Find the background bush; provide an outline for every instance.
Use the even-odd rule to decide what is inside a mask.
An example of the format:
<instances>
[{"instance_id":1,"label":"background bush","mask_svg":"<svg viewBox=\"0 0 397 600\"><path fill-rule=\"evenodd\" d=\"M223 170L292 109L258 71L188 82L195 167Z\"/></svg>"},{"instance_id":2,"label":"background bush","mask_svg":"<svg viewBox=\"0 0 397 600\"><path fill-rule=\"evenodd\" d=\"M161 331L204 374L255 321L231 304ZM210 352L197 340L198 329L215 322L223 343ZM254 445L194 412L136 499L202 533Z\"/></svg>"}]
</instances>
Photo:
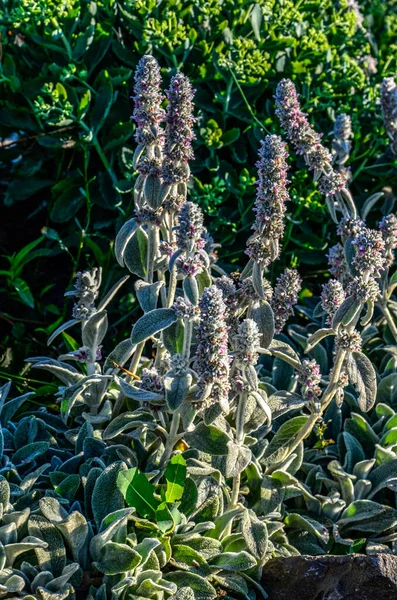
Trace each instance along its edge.
<instances>
[{"instance_id":1,"label":"background bush","mask_svg":"<svg viewBox=\"0 0 397 600\"><path fill-rule=\"evenodd\" d=\"M153 53L160 62L166 82L180 65L196 87L197 124L191 200L198 201L208 216L207 222L223 245L222 260L230 271L241 256L251 224L257 147L264 132L278 132L272 98L276 84L283 77L291 77L299 88L304 109L313 114L318 130L330 132L336 112L350 112L355 135L350 164L353 175L352 191L359 202L385 185L392 189L396 171L389 155L381 156L387 144L377 103L381 78L396 73L395 44L397 29L396 2L367 2L358 9L353 2L269 0L255 3L244 0L207 1L192 0L101 2L58 2L27 0L1 3L0 138L0 176L4 222L0 240L2 284L1 323L4 328L1 370L4 377L17 372L26 354L43 353L46 337L62 321L60 291L68 286L73 271L96 264L103 266L106 290L119 275L112 266L112 238L132 208L131 191L135 177L131 164L134 126L130 118L134 67L142 53ZM276 268L297 264L309 285L324 270L324 252L333 233L324 204L305 170L294 175L292 200L282 256ZM132 291L121 299L112 332L115 338L130 329L136 306ZM392 190L387 194L388 212L391 208Z\"/></svg>"}]
</instances>

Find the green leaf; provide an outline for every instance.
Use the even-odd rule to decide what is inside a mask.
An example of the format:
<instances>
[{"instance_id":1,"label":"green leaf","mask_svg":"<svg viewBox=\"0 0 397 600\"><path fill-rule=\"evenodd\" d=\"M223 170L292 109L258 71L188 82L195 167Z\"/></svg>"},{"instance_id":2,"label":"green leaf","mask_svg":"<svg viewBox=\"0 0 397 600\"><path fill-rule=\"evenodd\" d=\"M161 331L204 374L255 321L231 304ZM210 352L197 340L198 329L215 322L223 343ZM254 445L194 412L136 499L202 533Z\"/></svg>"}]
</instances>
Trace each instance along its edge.
<instances>
[{"instance_id":1,"label":"green leaf","mask_svg":"<svg viewBox=\"0 0 397 600\"><path fill-rule=\"evenodd\" d=\"M245 550L240 552L226 552L219 555L212 559L211 558L210 565L215 566L227 571L239 572L248 570L256 566L256 560L249 554Z\"/></svg>"},{"instance_id":2,"label":"green leaf","mask_svg":"<svg viewBox=\"0 0 397 600\"><path fill-rule=\"evenodd\" d=\"M51 220L57 223L63 223L69 221L79 210L84 200L84 198L81 192L81 187L82 181L78 178L69 177L61 180L51 188L51 193L54 203L50 215Z\"/></svg>"},{"instance_id":3,"label":"green leaf","mask_svg":"<svg viewBox=\"0 0 397 600\"><path fill-rule=\"evenodd\" d=\"M174 571L166 574L164 578L168 581L176 583L179 589L184 588L190 588L194 596L194 600L213 600L217 597L217 593L214 587L203 577L194 573L179 571Z\"/></svg>"},{"instance_id":4,"label":"green leaf","mask_svg":"<svg viewBox=\"0 0 397 600\"><path fill-rule=\"evenodd\" d=\"M23 303L33 309L35 305L34 299L31 291L27 283L22 279L18 277L18 278L12 280L12 283L19 296Z\"/></svg>"},{"instance_id":5,"label":"green leaf","mask_svg":"<svg viewBox=\"0 0 397 600\"><path fill-rule=\"evenodd\" d=\"M111 108L113 100L113 87L110 79L105 81L104 85L97 95L95 104L92 113L91 126L96 135L102 127L107 118Z\"/></svg>"},{"instance_id":6,"label":"green leaf","mask_svg":"<svg viewBox=\"0 0 397 600\"><path fill-rule=\"evenodd\" d=\"M359 394L358 401L360 409L364 412L368 412L375 403L377 390L376 377L376 372L370 360L361 352L353 352L350 359L347 363L347 369L350 381L354 386Z\"/></svg>"},{"instance_id":7,"label":"green leaf","mask_svg":"<svg viewBox=\"0 0 397 600\"><path fill-rule=\"evenodd\" d=\"M377 391L377 403L384 403L388 405L394 404L397 400L397 373L392 373L382 379L378 386Z\"/></svg>"},{"instance_id":8,"label":"green leaf","mask_svg":"<svg viewBox=\"0 0 397 600\"><path fill-rule=\"evenodd\" d=\"M317 521L307 516L294 513L289 513L286 517L284 521L287 527L292 527L302 529L314 535L325 543L327 543L329 539L329 534L327 528L322 525Z\"/></svg>"},{"instance_id":9,"label":"green leaf","mask_svg":"<svg viewBox=\"0 0 397 600\"><path fill-rule=\"evenodd\" d=\"M261 41L261 33L260 33L262 21L262 8L260 4L258 3L253 6L250 17L252 28L256 37L257 41Z\"/></svg>"},{"instance_id":10,"label":"green leaf","mask_svg":"<svg viewBox=\"0 0 397 600\"><path fill-rule=\"evenodd\" d=\"M123 260L125 265L131 273L136 275L140 278L144 279L146 274L147 252L148 247L147 234L140 228L138 228L125 247L123 255Z\"/></svg>"},{"instance_id":11,"label":"green leaf","mask_svg":"<svg viewBox=\"0 0 397 600\"><path fill-rule=\"evenodd\" d=\"M156 509L156 514L155 518L160 530L165 534L172 532L175 526L175 523L171 512L166 502L162 502Z\"/></svg>"},{"instance_id":12,"label":"green leaf","mask_svg":"<svg viewBox=\"0 0 397 600\"><path fill-rule=\"evenodd\" d=\"M240 136L240 129L236 127L229 130L222 135L221 140L223 146L227 146L234 143L236 141L237 141Z\"/></svg>"},{"instance_id":13,"label":"green leaf","mask_svg":"<svg viewBox=\"0 0 397 600\"><path fill-rule=\"evenodd\" d=\"M117 575L133 569L141 562L141 555L128 545L123 543L117 543L109 540L104 546L102 552L101 560L94 563L95 567L100 571L106 575Z\"/></svg>"},{"instance_id":14,"label":"green leaf","mask_svg":"<svg viewBox=\"0 0 397 600\"><path fill-rule=\"evenodd\" d=\"M142 316L135 324L132 330L131 339L131 343L137 344L146 340L174 323L177 319L175 311L170 308L159 308L151 311Z\"/></svg>"},{"instance_id":15,"label":"green leaf","mask_svg":"<svg viewBox=\"0 0 397 600\"><path fill-rule=\"evenodd\" d=\"M217 456L222 455L226 455L228 452L228 443L230 439L227 434L212 425L207 426L201 421L192 432L188 432L185 436L185 440L191 447L208 454Z\"/></svg>"},{"instance_id":16,"label":"green leaf","mask_svg":"<svg viewBox=\"0 0 397 600\"><path fill-rule=\"evenodd\" d=\"M280 463L288 456L290 444L292 443L296 434L300 431L307 421L309 417L305 416L298 416L284 423L270 442L265 451L263 457L264 462L268 465Z\"/></svg>"},{"instance_id":17,"label":"green leaf","mask_svg":"<svg viewBox=\"0 0 397 600\"><path fill-rule=\"evenodd\" d=\"M243 472L245 468L249 465L252 457L251 450L244 446L233 441L228 441L228 450L226 458L226 466L225 473L226 477L234 477L238 475Z\"/></svg>"},{"instance_id":18,"label":"green leaf","mask_svg":"<svg viewBox=\"0 0 397 600\"><path fill-rule=\"evenodd\" d=\"M262 561L266 554L268 546L268 531L265 523L261 521L253 514L245 510L241 526L242 532L247 548L252 555L260 561Z\"/></svg>"},{"instance_id":19,"label":"green leaf","mask_svg":"<svg viewBox=\"0 0 397 600\"><path fill-rule=\"evenodd\" d=\"M182 455L175 455L170 461L165 472L165 478L167 482L166 495L166 502L172 503L181 499L183 495L187 471L186 462Z\"/></svg>"},{"instance_id":20,"label":"green leaf","mask_svg":"<svg viewBox=\"0 0 397 600\"><path fill-rule=\"evenodd\" d=\"M155 518L156 511L160 503L154 496L155 486L150 483L144 474L140 473L136 467L120 473L117 479L117 485L124 497L128 505L135 508L140 516L146 518Z\"/></svg>"},{"instance_id":21,"label":"green leaf","mask_svg":"<svg viewBox=\"0 0 397 600\"><path fill-rule=\"evenodd\" d=\"M362 305L361 301L356 299L352 296L348 296L344 301L340 307L337 310L332 320L332 328L336 330L339 325L342 324L346 326L353 321L353 320L362 309Z\"/></svg>"},{"instance_id":22,"label":"green leaf","mask_svg":"<svg viewBox=\"0 0 397 600\"><path fill-rule=\"evenodd\" d=\"M92 509L95 521L98 527L102 521L108 514L110 509L116 511L124 507L123 497L124 495L118 487L118 482L121 476L127 472L125 464L120 461L109 465L98 478L95 484L92 496Z\"/></svg>"},{"instance_id":23,"label":"green leaf","mask_svg":"<svg viewBox=\"0 0 397 600\"><path fill-rule=\"evenodd\" d=\"M170 411L175 411L181 406L188 393L192 380L192 376L188 373L184 373L180 375L168 376L164 377L165 396L168 407Z\"/></svg>"}]
</instances>

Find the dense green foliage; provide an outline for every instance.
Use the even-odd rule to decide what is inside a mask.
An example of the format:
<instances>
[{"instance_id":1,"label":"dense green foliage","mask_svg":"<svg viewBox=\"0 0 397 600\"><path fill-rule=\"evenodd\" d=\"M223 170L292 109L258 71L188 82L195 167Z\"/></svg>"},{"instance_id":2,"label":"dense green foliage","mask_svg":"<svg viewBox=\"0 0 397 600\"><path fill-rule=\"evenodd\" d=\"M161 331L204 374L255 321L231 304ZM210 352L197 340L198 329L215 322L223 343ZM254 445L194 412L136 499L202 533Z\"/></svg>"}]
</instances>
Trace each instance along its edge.
<instances>
[{"instance_id":1,"label":"dense green foliage","mask_svg":"<svg viewBox=\"0 0 397 600\"><path fill-rule=\"evenodd\" d=\"M358 203L367 193L393 184L394 171L390 157L378 159L379 167L372 166L386 144L378 108L378 83L383 76L396 72L395 43L397 24L393 3L369 2L362 5L363 22L346 1L291 2L279 0L252 2L184 0L111 2L2 0L0 15L2 53L0 67L0 179L6 223L0 241L3 275L1 290L10 300L2 303L2 320L8 334L1 342L4 353L3 368L13 362L20 367L26 345L34 347L60 322L60 297L54 282L66 287L70 271L95 263L102 265L108 285L115 278L111 265L111 241L123 218L131 213L131 192L134 176L131 164L133 129L130 96L137 57L151 51L160 62L166 81L181 65L196 87L197 121L192 196L210 217L209 224L223 246L222 261L229 267L240 260L252 221L250 214L254 196L255 164L258 141L266 131L278 132L272 100L276 83L285 75L296 81L305 105L321 131L331 132L336 111L351 113L355 137L350 162L354 177L353 187ZM323 201L304 170L294 174L294 187L281 266L303 264L306 272L313 275L324 269L324 251L333 235ZM29 242L37 243L27 257L11 258ZM134 308L129 297L124 297L120 316ZM374 71L371 57L379 60Z\"/></svg>"}]
</instances>

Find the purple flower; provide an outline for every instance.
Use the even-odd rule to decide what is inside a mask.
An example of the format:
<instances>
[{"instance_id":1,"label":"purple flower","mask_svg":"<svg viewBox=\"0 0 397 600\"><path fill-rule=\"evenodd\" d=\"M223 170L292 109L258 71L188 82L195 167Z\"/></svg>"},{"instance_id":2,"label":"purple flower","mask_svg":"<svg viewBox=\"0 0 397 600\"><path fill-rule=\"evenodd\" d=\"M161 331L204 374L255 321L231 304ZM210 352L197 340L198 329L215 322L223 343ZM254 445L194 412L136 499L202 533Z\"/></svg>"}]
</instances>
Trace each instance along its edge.
<instances>
[{"instance_id":1,"label":"purple flower","mask_svg":"<svg viewBox=\"0 0 397 600\"><path fill-rule=\"evenodd\" d=\"M381 105L385 130L390 139L390 147L393 154L397 154L397 87L394 78L388 77L383 79L381 91Z\"/></svg>"},{"instance_id":2,"label":"purple flower","mask_svg":"<svg viewBox=\"0 0 397 600\"><path fill-rule=\"evenodd\" d=\"M233 344L233 355L240 364L250 364L254 366L257 364L258 358L258 349L260 346L261 335L259 332L258 327L254 320L247 318L239 326L237 334L233 336L232 340Z\"/></svg>"},{"instance_id":3,"label":"purple flower","mask_svg":"<svg viewBox=\"0 0 397 600\"><path fill-rule=\"evenodd\" d=\"M255 232L252 237L248 240L246 254L254 260L266 266L279 256L279 242L284 232L284 216L286 209L285 203L289 200L289 194L287 188L287 171L288 167L286 161L288 154L286 150L286 145L278 135L268 135L261 143L261 147L259 151L260 160L256 163L258 169L257 192L254 208L256 218L253 228Z\"/></svg>"},{"instance_id":4,"label":"purple flower","mask_svg":"<svg viewBox=\"0 0 397 600\"><path fill-rule=\"evenodd\" d=\"M332 152L334 156L334 159L337 164L342 165L348 160L352 145L351 140L353 137L351 119L349 115L342 113L337 116L334 126L333 131Z\"/></svg>"},{"instance_id":5,"label":"purple flower","mask_svg":"<svg viewBox=\"0 0 397 600\"><path fill-rule=\"evenodd\" d=\"M304 156L308 169L314 171L314 178L319 181L319 190L327 196L332 196L343 190L346 186L346 178L343 174L335 172L332 166L332 155L321 143L322 135L316 132L309 122L306 114L302 112L294 84L289 79L283 79L278 84L275 95L276 105L276 112L289 140L294 146L297 153Z\"/></svg>"},{"instance_id":6,"label":"purple flower","mask_svg":"<svg viewBox=\"0 0 397 600\"><path fill-rule=\"evenodd\" d=\"M196 330L197 347L193 367L197 374L198 408L203 409L215 403L220 403L222 407L227 405L229 388L228 329L225 320L226 305L223 300L222 293L216 286L212 285L204 290L199 304L200 310L200 320Z\"/></svg>"},{"instance_id":7,"label":"purple flower","mask_svg":"<svg viewBox=\"0 0 397 600\"><path fill-rule=\"evenodd\" d=\"M384 217L383 217L379 224L379 229L382 235L385 244L387 264L390 266L393 264L394 259L394 255L393 250L397 248L397 218L395 214L390 214Z\"/></svg>"},{"instance_id":8,"label":"purple flower","mask_svg":"<svg viewBox=\"0 0 397 600\"><path fill-rule=\"evenodd\" d=\"M161 92L161 81L160 68L155 58L150 55L145 55L140 60L137 66L134 79L135 79L134 94L132 97L134 101L134 106L133 118L136 124L135 139L138 145L149 146L155 144L161 144L163 137L163 133L160 125L165 116L165 111L160 107L164 97Z\"/></svg>"},{"instance_id":9,"label":"purple flower","mask_svg":"<svg viewBox=\"0 0 397 600\"><path fill-rule=\"evenodd\" d=\"M356 351L360 351L362 346L362 339L359 333L354 330L350 332L342 328L339 330L337 335L335 339L335 345L340 348L346 350L350 352Z\"/></svg>"},{"instance_id":10,"label":"purple flower","mask_svg":"<svg viewBox=\"0 0 397 600\"><path fill-rule=\"evenodd\" d=\"M343 246L339 243L329 249L327 256L328 260L329 268L330 273L344 285L350 278L349 269L346 261Z\"/></svg>"},{"instance_id":11,"label":"purple flower","mask_svg":"<svg viewBox=\"0 0 397 600\"><path fill-rule=\"evenodd\" d=\"M345 298L345 293L342 285L338 280L332 279L322 286L322 290L320 298L321 300L321 305L327 316L326 324L330 324L334 315L336 311L343 302Z\"/></svg>"},{"instance_id":12,"label":"purple flower","mask_svg":"<svg viewBox=\"0 0 397 600\"><path fill-rule=\"evenodd\" d=\"M283 273L278 278L274 290L273 297L271 301L271 305L273 310L275 322L275 329L276 333L280 333L288 319L288 318L294 314L293 308L298 300L298 295L301 288L302 281L298 273L295 269L285 269Z\"/></svg>"},{"instance_id":13,"label":"purple flower","mask_svg":"<svg viewBox=\"0 0 397 600\"><path fill-rule=\"evenodd\" d=\"M319 386L321 379L320 365L313 359L311 360L303 360L298 376L298 381L301 385L301 391L302 397L310 401L315 401L321 396L321 389Z\"/></svg>"},{"instance_id":14,"label":"purple flower","mask_svg":"<svg viewBox=\"0 0 397 600\"><path fill-rule=\"evenodd\" d=\"M356 250L352 263L360 273L368 272L378 277L386 265L386 253L385 244L383 240L381 232L369 229L370 228L363 227L352 240L352 244L355 246Z\"/></svg>"},{"instance_id":15,"label":"purple flower","mask_svg":"<svg viewBox=\"0 0 397 600\"><path fill-rule=\"evenodd\" d=\"M193 98L195 93L188 78L180 72L171 78L170 88L166 92L168 103L166 118L166 127L164 147L164 159L162 175L166 183L174 184L187 181L189 174L189 170L186 166L189 160L193 159L194 155L191 143L195 138L193 127L196 120L193 114L194 107Z\"/></svg>"},{"instance_id":16,"label":"purple flower","mask_svg":"<svg viewBox=\"0 0 397 600\"><path fill-rule=\"evenodd\" d=\"M178 249L185 250L191 252L203 248L205 241L201 238L205 230L203 222L203 215L200 207L192 202L185 202L177 216L176 239Z\"/></svg>"},{"instance_id":17,"label":"purple flower","mask_svg":"<svg viewBox=\"0 0 397 600\"><path fill-rule=\"evenodd\" d=\"M347 290L347 294L363 302L367 302L370 300L374 303L380 295L380 289L378 283L373 277L368 277L367 281L361 276L357 276L352 279L348 286Z\"/></svg>"}]
</instances>

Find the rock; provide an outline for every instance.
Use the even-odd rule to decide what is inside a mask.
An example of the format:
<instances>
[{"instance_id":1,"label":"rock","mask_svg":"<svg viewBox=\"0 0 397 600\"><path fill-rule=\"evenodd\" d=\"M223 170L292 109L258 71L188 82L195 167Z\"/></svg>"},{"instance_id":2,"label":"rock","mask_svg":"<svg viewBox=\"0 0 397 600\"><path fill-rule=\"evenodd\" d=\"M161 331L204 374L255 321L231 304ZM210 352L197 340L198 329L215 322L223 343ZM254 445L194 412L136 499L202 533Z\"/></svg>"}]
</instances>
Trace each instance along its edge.
<instances>
[{"instance_id":1,"label":"rock","mask_svg":"<svg viewBox=\"0 0 397 600\"><path fill-rule=\"evenodd\" d=\"M266 564L263 571L262 584L265 590L269 595L269 600L397 600L397 556L385 553L367 556L358 554L342 556L300 556L273 559Z\"/></svg>"}]
</instances>

